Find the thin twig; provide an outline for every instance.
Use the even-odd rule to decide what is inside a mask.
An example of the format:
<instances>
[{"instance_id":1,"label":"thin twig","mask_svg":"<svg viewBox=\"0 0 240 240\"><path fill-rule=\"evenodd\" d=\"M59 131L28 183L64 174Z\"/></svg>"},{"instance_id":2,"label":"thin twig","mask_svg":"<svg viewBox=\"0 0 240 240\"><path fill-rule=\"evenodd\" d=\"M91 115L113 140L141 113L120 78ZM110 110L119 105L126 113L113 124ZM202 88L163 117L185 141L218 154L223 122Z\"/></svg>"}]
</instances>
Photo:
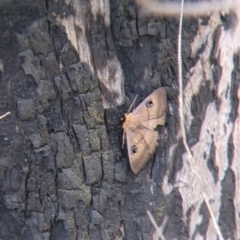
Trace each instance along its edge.
<instances>
[{"instance_id":1,"label":"thin twig","mask_svg":"<svg viewBox=\"0 0 240 240\"><path fill-rule=\"evenodd\" d=\"M185 4L184 6L184 10L183 11L184 17L189 16L202 16L207 15L212 12L222 12L220 11L227 12L235 9L240 6L239 1L233 1L235 0L222 1L215 0L211 1L191 2ZM175 3L171 2L168 2L162 3L155 0L136 0L136 1L142 8L146 13L152 14L160 16L160 15L171 16L179 16L181 12L180 11L180 4L176 2Z\"/></svg>"},{"instance_id":2,"label":"thin twig","mask_svg":"<svg viewBox=\"0 0 240 240\"><path fill-rule=\"evenodd\" d=\"M11 113L12 112L8 112L4 114L5 115L0 116L0 120L1 120L6 117L10 115Z\"/></svg>"}]
</instances>

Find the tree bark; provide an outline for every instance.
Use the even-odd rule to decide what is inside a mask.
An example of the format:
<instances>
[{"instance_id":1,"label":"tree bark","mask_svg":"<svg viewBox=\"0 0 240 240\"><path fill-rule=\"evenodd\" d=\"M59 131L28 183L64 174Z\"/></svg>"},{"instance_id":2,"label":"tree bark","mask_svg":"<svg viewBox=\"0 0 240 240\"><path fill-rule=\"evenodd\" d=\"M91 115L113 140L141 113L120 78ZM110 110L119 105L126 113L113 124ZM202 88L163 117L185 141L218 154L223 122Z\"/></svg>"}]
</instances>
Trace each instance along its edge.
<instances>
[{"instance_id":1,"label":"tree bark","mask_svg":"<svg viewBox=\"0 0 240 240\"><path fill-rule=\"evenodd\" d=\"M213 223L213 217L219 226L224 239L240 239L239 204L239 135L240 129L239 110L239 65L238 50L240 41L237 9L225 15L214 13L206 17L184 19L182 36L183 82L185 130L193 158L193 164L189 162L189 157L183 145L179 125L177 50L178 18L150 16L132 1L96 1L74 0L66 1L40 0L8 1L0 2L0 117L8 111L12 114L0 119L0 239L105 239L140 239L144 240L157 238L174 239L217 239L217 233ZM139 95L136 106L150 93L162 86L167 88L168 102L167 123L158 129L161 139L155 153L138 175L133 174L129 166L126 147L121 149L122 132L120 119L129 107L135 95ZM154 228L147 211L151 213L159 229ZM210 204L214 217L210 216L206 201Z\"/></svg>"}]
</instances>

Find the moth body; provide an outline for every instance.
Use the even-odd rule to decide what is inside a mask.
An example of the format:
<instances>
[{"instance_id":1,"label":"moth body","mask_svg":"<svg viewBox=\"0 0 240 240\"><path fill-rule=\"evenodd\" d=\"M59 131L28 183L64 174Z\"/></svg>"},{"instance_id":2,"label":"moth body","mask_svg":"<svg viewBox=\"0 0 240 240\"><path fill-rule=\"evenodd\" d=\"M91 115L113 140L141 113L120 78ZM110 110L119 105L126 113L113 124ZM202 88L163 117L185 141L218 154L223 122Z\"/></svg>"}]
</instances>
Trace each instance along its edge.
<instances>
[{"instance_id":1,"label":"moth body","mask_svg":"<svg viewBox=\"0 0 240 240\"><path fill-rule=\"evenodd\" d=\"M134 131L139 128L142 126L140 125L142 125L140 120L138 116L133 114L134 113L128 113L130 114L125 114L124 116L124 120L123 127L126 131L126 129L132 129L130 130Z\"/></svg>"},{"instance_id":2,"label":"moth body","mask_svg":"<svg viewBox=\"0 0 240 240\"><path fill-rule=\"evenodd\" d=\"M164 125L166 117L166 109L167 105L166 92L165 88L160 88L156 90L146 98L143 101L132 113L124 114L124 121L122 126L124 130L123 135L123 144L124 144L125 134L126 136L128 153L131 169L136 175L147 162L155 150L155 148L158 144L159 136L158 132L154 130L158 125Z\"/></svg>"}]
</instances>

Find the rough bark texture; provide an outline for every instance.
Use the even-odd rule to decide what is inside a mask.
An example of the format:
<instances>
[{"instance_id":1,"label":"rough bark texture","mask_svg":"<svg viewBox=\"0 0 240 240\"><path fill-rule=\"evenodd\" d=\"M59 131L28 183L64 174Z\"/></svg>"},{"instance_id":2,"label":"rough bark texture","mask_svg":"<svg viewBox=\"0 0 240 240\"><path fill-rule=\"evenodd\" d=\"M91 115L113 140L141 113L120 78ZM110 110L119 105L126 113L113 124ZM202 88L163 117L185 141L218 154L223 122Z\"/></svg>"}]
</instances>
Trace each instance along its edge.
<instances>
[{"instance_id":1,"label":"rough bark texture","mask_svg":"<svg viewBox=\"0 0 240 240\"><path fill-rule=\"evenodd\" d=\"M240 134L239 105L239 64L238 49L240 41L238 17L234 12L222 17L217 13L205 18L184 19L183 33L184 115L188 143L194 158L195 168L201 177L201 185L193 171L181 140L178 125L177 45L178 19L146 16L133 1L122 0L100 1L74 0L66 1L42 0L8 1L0 1L0 115L11 110L11 115L0 121L0 239L95 239L143 239L152 239L156 232L146 212L150 211L159 227L166 220L161 230L166 239L218 239L202 195L202 184L224 239L240 239L240 224L239 217L240 207L239 178ZM121 150L121 111L126 112L134 96L140 94L136 104L159 86L166 86L168 94L168 116L166 125L157 129L161 135L161 140L154 156L137 176L130 171L126 149ZM119 106L125 99L125 105Z\"/></svg>"}]
</instances>

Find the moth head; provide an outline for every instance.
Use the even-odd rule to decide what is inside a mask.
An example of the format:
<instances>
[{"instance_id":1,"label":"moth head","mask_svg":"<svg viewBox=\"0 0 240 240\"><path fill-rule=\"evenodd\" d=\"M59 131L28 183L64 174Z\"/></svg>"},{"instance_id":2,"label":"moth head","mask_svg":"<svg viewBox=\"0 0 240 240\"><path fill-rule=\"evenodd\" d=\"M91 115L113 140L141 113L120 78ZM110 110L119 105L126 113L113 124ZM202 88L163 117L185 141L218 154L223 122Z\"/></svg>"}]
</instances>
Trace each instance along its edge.
<instances>
[{"instance_id":1,"label":"moth head","mask_svg":"<svg viewBox=\"0 0 240 240\"><path fill-rule=\"evenodd\" d=\"M146 107L149 108L153 107L153 101L150 99L149 98L146 102Z\"/></svg>"},{"instance_id":2,"label":"moth head","mask_svg":"<svg viewBox=\"0 0 240 240\"><path fill-rule=\"evenodd\" d=\"M131 154L135 155L137 153L138 149L136 146L137 145L133 145L132 147L131 145Z\"/></svg>"},{"instance_id":3,"label":"moth head","mask_svg":"<svg viewBox=\"0 0 240 240\"><path fill-rule=\"evenodd\" d=\"M131 127L131 126L134 122L135 119L134 118L133 114L131 113L127 114L124 114L123 118L121 118L122 122L122 127L125 129Z\"/></svg>"},{"instance_id":4,"label":"moth head","mask_svg":"<svg viewBox=\"0 0 240 240\"><path fill-rule=\"evenodd\" d=\"M121 118L123 129L124 127L125 122L126 123L128 116L127 115L129 114L124 114L125 115Z\"/></svg>"}]
</instances>

